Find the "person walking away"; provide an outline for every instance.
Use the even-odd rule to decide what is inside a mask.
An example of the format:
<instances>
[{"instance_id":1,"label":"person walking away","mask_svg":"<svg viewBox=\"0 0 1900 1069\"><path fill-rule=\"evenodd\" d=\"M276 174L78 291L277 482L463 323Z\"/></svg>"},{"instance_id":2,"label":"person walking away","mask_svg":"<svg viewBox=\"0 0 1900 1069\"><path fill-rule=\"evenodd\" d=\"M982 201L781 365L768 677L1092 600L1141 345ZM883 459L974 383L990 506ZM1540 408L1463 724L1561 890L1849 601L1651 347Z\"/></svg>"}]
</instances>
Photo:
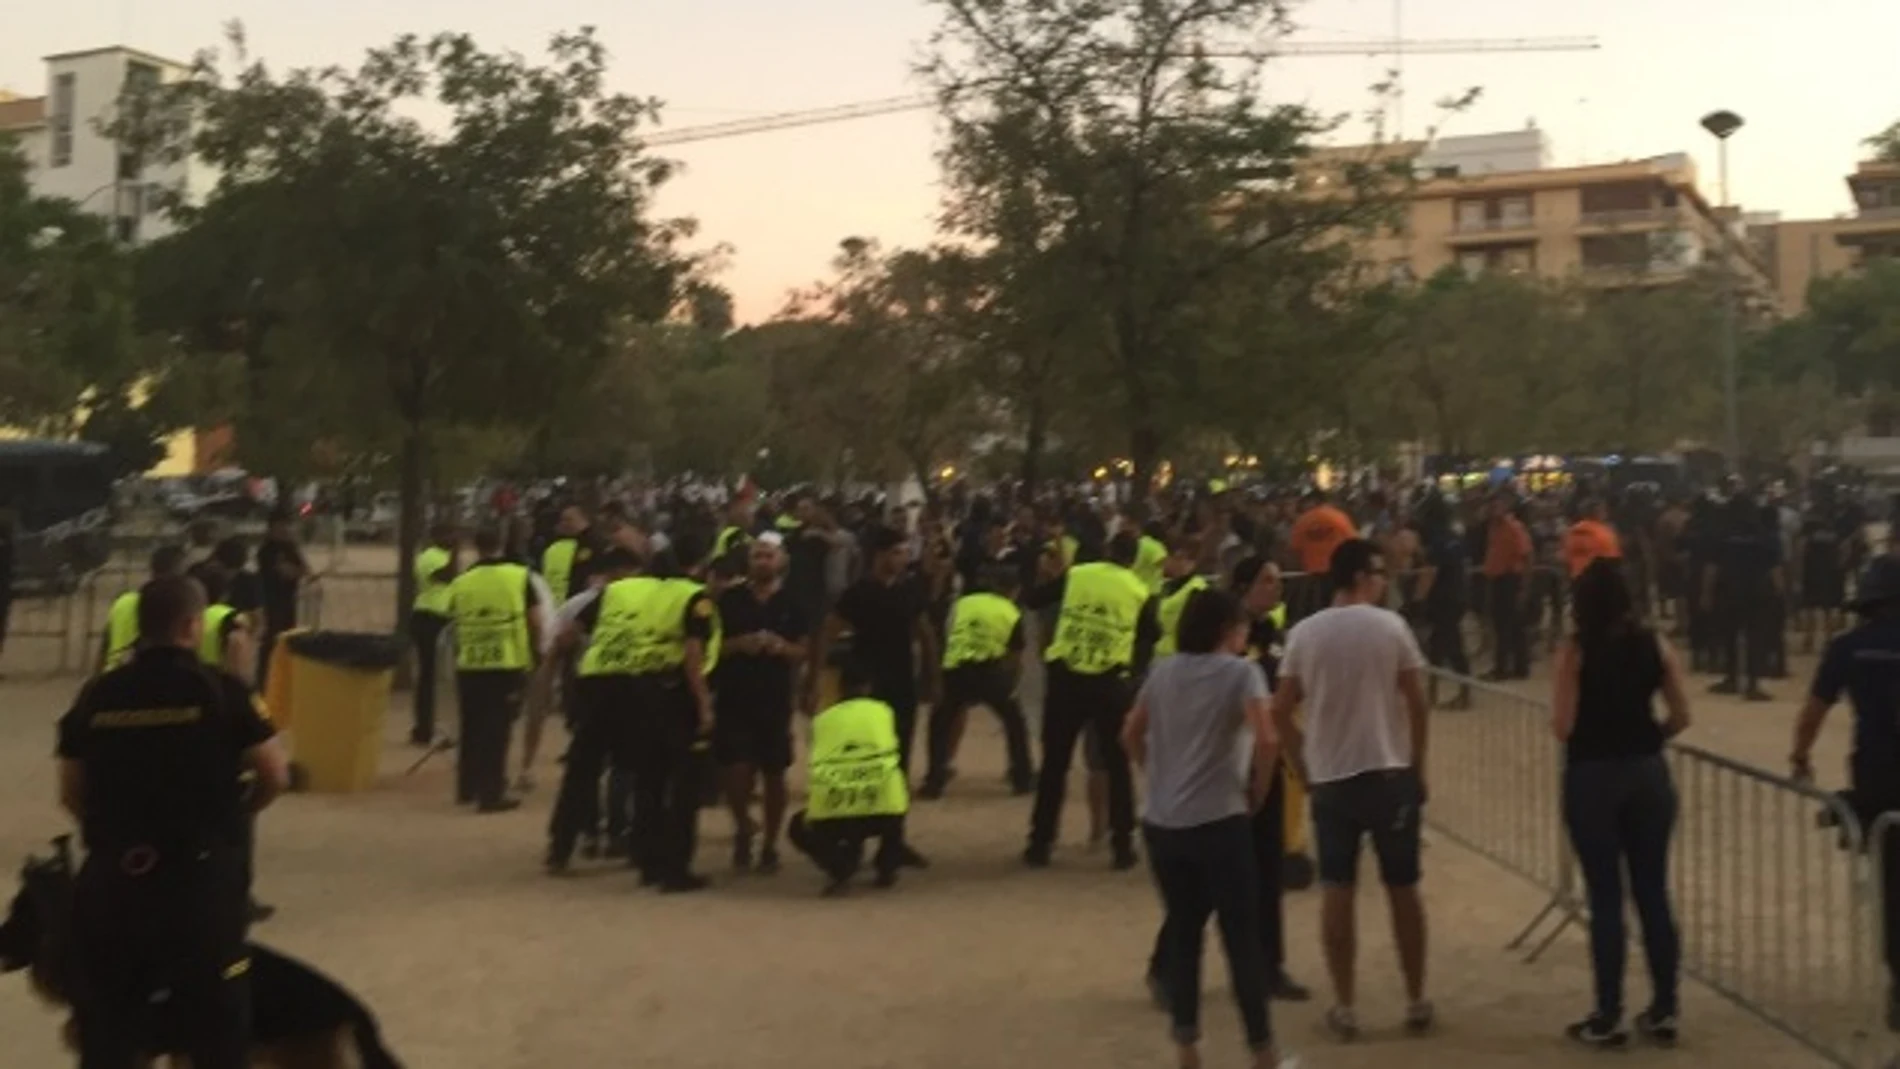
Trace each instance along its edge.
<instances>
[{"instance_id":1,"label":"person walking away","mask_svg":"<svg viewBox=\"0 0 1900 1069\"><path fill-rule=\"evenodd\" d=\"M964 734L970 707L985 705L999 717L1004 729L1008 758L1007 778L1013 794L1026 796L1036 789L1026 723L1016 693L1025 641L1021 612L1014 601L1018 593L1015 564L1006 561L989 563L976 573L976 582L952 607L943 659L943 700L932 709L929 725L929 767L919 798L940 800L955 773L954 761Z\"/></svg>"},{"instance_id":2,"label":"person walking away","mask_svg":"<svg viewBox=\"0 0 1900 1069\"><path fill-rule=\"evenodd\" d=\"M1370 837L1387 893L1408 1001L1403 1023L1410 1032L1426 1032L1434 1023L1433 1005L1426 1000L1426 919L1419 891L1421 810L1427 798L1428 708L1420 675L1425 663L1410 630L1396 613L1380 608L1389 586L1385 563L1372 543L1355 538L1339 546L1328 573L1337 593L1334 604L1291 628L1273 705L1275 727L1301 778L1309 786L1320 880L1323 886L1322 940L1336 1002L1325 1018L1329 1030L1343 1042L1357 1038L1355 958L1355 889L1361 840ZM1304 731L1293 717L1304 704Z\"/></svg>"},{"instance_id":3,"label":"person walking away","mask_svg":"<svg viewBox=\"0 0 1900 1069\"><path fill-rule=\"evenodd\" d=\"M109 607L97 671L102 673L128 663L135 652L139 638L139 609L141 590L121 593ZM148 581L182 576L186 557L184 547L176 545L162 545L153 551L148 561Z\"/></svg>"},{"instance_id":4,"label":"person walking away","mask_svg":"<svg viewBox=\"0 0 1900 1069\"><path fill-rule=\"evenodd\" d=\"M1587 889L1595 996L1594 1012L1565 1030L1570 1039L1594 1047L1624 1046L1623 989L1627 943L1624 902L1625 871L1641 925L1653 992L1651 1004L1634 1019L1638 1031L1654 1041L1673 1045L1677 1031L1680 945L1667 887L1669 848L1679 804L1662 751L1665 741L1687 729L1690 715L1680 662L1668 642L1643 626L1626 579L1615 563L1601 559L1588 567L1573 588L1574 635L1559 646L1552 704L1554 732L1565 747L1563 813ZM1659 724L1652 706L1660 692L1669 712Z\"/></svg>"},{"instance_id":5,"label":"person walking away","mask_svg":"<svg viewBox=\"0 0 1900 1069\"><path fill-rule=\"evenodd\" d=\"M1467 710L1471 707L1470 666L1464 646L1463 623L1468 607L1469 574L1466 547L1452 524L1449 509L1441 495L1431 494L1419 504L1418 514L1425 564L1419 576L1417 596L1423 605L1428 638L1426 654L1429 662L1459 678L1458 695L1448 701L1447 708ZM1437 678L1434 674L1429 686L1429 697L1436 703Z\"/></svg>"},{"instance_id":6,"label":"person walking away","mask_svg":"<svg viewBox=\"0 0 1900 1069\"><path fill-rule=\"evenodd\" d=\"M1600 558L1622 559L1621 543L1615 531L1607 522L1607 508L1601 498L1587 497L1580 504L1577 521L1569 528L1564 537L1563 550L1568 576L1573 583L1593 561Z\"/></svg>"},{"instance_id":7,"label":"person walking away","mask_svg":"<svg viewBox=\"0 0 1900 1069\"><path fill-rule=\"evenodd\" d=\"M1028 608L1057 605L1054 636L1045 652L1046 696L1042 727L1043 759L1024 862L1032 868L1046 867L1050 862L1077 737L1088 730L1099 744L1108 782L1108 802L1113 868L1126 871L1138 863L1133 845L1134 813L1131 777L1119 730L1131 700L1131 680L1145 672L1160 631L1155 600L1129 569L1137 550L1135 535L1125 531L1109 541L1106 560L1076 565L1031 597Z\"/></svg>"},{"instance_id":8,"label":"person walking away","mask_svg":"<svg viewBox=\"0 0 1900 1069\"><path fill-rule=\"evenodd\" d=\"M623 774L630 773L637 759L633 744L639 698L629 662L608 652L627 647L631 640L622 632L601 629L602 600L611 596L615 611L607 620L617 629L628 620L620 606L636 595L626 584L639 572L639 560L629 551L614 546L595 558L593 573L600 585L576 595L558 611L552 627L558 630L553 653L540 670L545 673L560 671L556 664L578 663L570 697L574 705L573 735L562 769L562 779L550 823L546 869L555 876L567 874L578 843L585 841L581 854L590 860L601 855L598 838L602 772L609 764ZM611 813L607 823L609 836L622 837L627 815L624 797L609 802L622 806L617 821Z\"/></svg>"},{"instance_id":9,"label":"person walking away","mask_svg":"<svg viewBox=\"0 0 1900 1069\"><path fill-rule=\"evenodd\" d=\"M1796 725L1790 759L1794 778L1804 782L1813 780L1812 749L1830 711L1844 695L1851 701L1854 718L1847 798L1851 800L1862 827L1869 828L1881 814L1900 810L1900 723L1893 713L1900 708L1900 556L1890 553L1875 557L1861 574L1847 606L1859 619L1858 624L1829 642ZM1888 1029L1900 1033L1900 835L1890 831L1875 855L1884 859L1882 910L1886 943L1881 949L1889 972Z\"/></svg>"},{"instance_id":10,"label":"person walking away","mask_svg":"<svg viewBox=\"0 0 1900 1069\"><path fill-rule=\"evenodd\" d=\"M1533 560L1533 543L1529 532L1513 512L1508 492L1501 492L1490 499L1487 526L1486 551L1482 567L1485 576L1494 641L1495 657L1493 670L1486 678L1491 681L1528 679L1530 671L1530 635L1525 611L1529 598L1529 575Z\"/></svg>"},{"instance_id":11,"label":"person walking away","mask_svg":"<svg viewBox=\"0 0 1900 1069\"><path fill-rule=\"evenodd\" d=\"M1169 1008L1178 1064L1186 1069L1200 1066L1200 979L1204 929L1211 914L1217 921L1236 999L1255 1067L1283 1067L1271 1028L1267 963L1262 952L1259 873L1250 814L1263 808L1280 760L1263 673L1238 655L1246 646L1249 624L1239 601L1224 592L1205 591L1192 595L1181 617L1178 653L1156 663L1134 701L1120 738L1128 754L1144 770L1146 806L1142 829L1153 873L1166 907L1150 983Z\"/></svg>"},{"instance_id":12,"label":"person walking away","mask_svg":"<svg viewBox=\"0 0 1900 1069\"><path fill-rule=\"evenodd\" d=\"M254 648L250 640L246 617L230 604L230 583L228 575L214 557L200 563L195 578L203 592L207 603L198 651L200 662L210 669L224 672L248 684L248 678L256 663ZM244 847L247 886L254 883L255 813L246 822ZM276 912L275 907L259 902L253 898L249 905L252 922L269 920Z\"/></svg>"},{"instance_id":13,"label":"person walking away","mask_svg":"<svg viewBox=\"0 0 1900 1069\"><path fill-rule=\"evenodd\" d=\"M1779 579L1780 566L1775 536L1762 528L1759 509L1745 492L1738 491L1724 507L1719 542L1714 560L1703 576L1704 609L1719 630L1718 644L1725 654L1726 677L1709 689L1713 695L1742 694L1748 701L1761 702L1773 700L1760 686L1766 660L1762 620Z\"/></svg>"},{"instance_id":14,"label":"person walking away","mask_svg":"<svg viewBox=\"0 0 1900 1069\"><path fill-rule=\"evenodd\" d=\"M793 846L812 859L828 878L825 895L843 894L862 862L865 843L872 838L880 840L874 863L877 886L888 889L896 884L906 852L904 824L909 805L907 776L902 767L897 715L890 705L871 696L878 670L851 653L839 667L842 700L813 716L808 761L809 805L791 817L786 833Z\"/></svg>"},{"instance_id":15,"label":"person walking away","mask_svg":"<svg viewBox=\"0 0 1900 1069\"><path fill-rule=\"evenodd\" d=\"M176 574L157 577L140 589L137 602L138 650L129 664L110 669L87 687L59 722L57 753L60 801L79 823L87 855L77 877L73 922L77 971L74 995L81 1065L88 1069L131 1069L144 1064L161 1039L158 1003L165 1005L163 1039L182 1047L195 1069L244 1069L249 1066L250 1007L246 980L249 891L244 846L247 816L268 806L288 785L287 761L270 725L242 681L197 663L206 605L199 585Z\"/></svg>"},{"instance_id":16,"label":"person walking away","mask_svg":"<svg viewBox=\"0 0 1900 1069\"><path fill-rule=\"evenodd\" d=\"M451 525L439 523L431 527L430 542L418 555L415 564L417 591L410 618L410 632L416 655L416 674L410 743L425 748L434 745L436 736L435 719L439 644L450 623L451 591L456 572L457 537Z\"/></svg>"},{"instance_id":17,"label":"person walking away","mask_svg":"<svg viewBox=\"0 0 1900 1069\"><path fill-rule=\"evenodd\" d=\"M263 629L259 645L259 665L255 677L260 690L267 685L270 659L280 635L296 627L299 595L303 582L310 574L310 568L295 538L293 516L281 507L270 514L265 540L257 548L257 561Z\"/></svg>"},{"instance_id":18,"label":"person walking away","mask_svg":"<svg viewBox=\"0 0 1900 1069\"><path fill-rule=\"evenodd\" d=\"M513 721L519 715L543 620L530 585L527 567L504 559L500 532L486 527L474 539L478 560L456 577L451 586L450 607L456 638L457 687L461 716L460 744L457 750L457 803L475 805L480 813L500 813L518 808L519 801L507 796L507 753Z\"/></svg>"},{"instance_id":19,"label":"person walking away","mask_svg":"<svg viewBox=\"0 0 1900 1069\"><path fill-rule=\"evenodd\" d=\"M743 552L747 559L745 581L724 591L716 601L724 634L718 663L712 678L715 714L712 744L724 784L724 793L735 822L733 867L741 872L753 866L752 844L755 833L761 840L757 871L768 875L778 871L780 861L777 846L786 815L788 795L786 773L793 758L792 721L797 670L809 657L810 622L785 582L787 559L781 535L768 531L728 552ZM762 824L752 821L750 797L762 783Z\"/></svg>"}]
</instances>

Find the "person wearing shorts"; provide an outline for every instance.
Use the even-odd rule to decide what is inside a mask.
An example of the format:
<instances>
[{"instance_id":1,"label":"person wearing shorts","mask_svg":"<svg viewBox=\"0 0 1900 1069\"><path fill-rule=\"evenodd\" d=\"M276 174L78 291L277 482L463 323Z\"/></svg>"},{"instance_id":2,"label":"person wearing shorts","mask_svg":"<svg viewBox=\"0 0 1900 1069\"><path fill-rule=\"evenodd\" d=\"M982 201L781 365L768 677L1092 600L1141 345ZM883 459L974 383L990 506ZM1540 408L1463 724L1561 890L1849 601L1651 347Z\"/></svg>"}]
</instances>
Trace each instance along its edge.
<instances>
[{"instance_id":1,"label":"person wearing shorts","mask_svg":"<svg viewBox=\"0 0 1900 1069\"><path fill-rule=\"evenodd\" d=\"M795 593L783 584L788 559L778 532L766 532L747 545L747 579L723 592L718 601L725 634L722 652L714 677L716 714L712 740L714 757L721 769L725 796L735 822L733 865L739 872L754 868L753 839L758 834L763 842L756 865L761 874L775 874L780 864L777 847L787 812L786 772L793 760L791 719L797 666L807 658L810 624ZM751 817L751 799L757 787L762 787L763 809L760 821Z\"/></svg>"},{"instance_id":2,"label":"person wearing shorts","mask_svg":"<svg viewBox=\"0 0 1900 1069\"><path fill-rule=\"evenodd\" d=\"M1421 810L1426 801L1427 703L1422 679L1424 660L1409 626L1395 613L1381 607L1389 585L1384 559L1373 542L1352 538L1335 550L1329 572L1336 593L1334 605L1296 624L1289 633L1273 703L1275 725L1310 792L1319 877L1323 887L1322 942L1335 997L1325 1023L1338 1039L1349 1042L1359 1034L1355 1008L1356 886L1362 845L1370 841L1389 900L1408 1002L1403 1021L1408 1031L1425 1032L1434 1024L1434 1009L1424 995L1426 935L1424 911L1419 893ZM1304 704L1304 727L1293 715Z\"/></svg>"}]
</instances>

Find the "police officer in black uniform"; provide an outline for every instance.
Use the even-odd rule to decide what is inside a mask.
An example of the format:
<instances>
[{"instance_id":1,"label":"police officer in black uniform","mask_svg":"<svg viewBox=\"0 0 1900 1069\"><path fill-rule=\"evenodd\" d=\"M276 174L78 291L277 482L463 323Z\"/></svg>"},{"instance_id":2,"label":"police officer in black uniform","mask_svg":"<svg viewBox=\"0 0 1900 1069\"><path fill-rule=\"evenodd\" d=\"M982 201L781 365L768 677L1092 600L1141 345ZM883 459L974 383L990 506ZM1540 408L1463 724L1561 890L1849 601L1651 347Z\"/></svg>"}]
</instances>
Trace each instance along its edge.
<instances>
[{"instance_id":1,"label":"police officer in black uniform","mask_svg":"<svg viewBox=\"0 0 1900 1069\"><path fill-rule=\"evenodd\" d=\"M1882 813L1900 811L1900 557L1888 555L1875 559L1863 573L1848 607L1861 617L1860 624L1829 642L1796 727L1790 760L1794 776L1801 780L1812 779L1811 750L1829 711L1845 692L1854 709L1853 745L1850 757L1850 790L1846 795L1865 829ZM1900 1032L1900 840L1900 835L1890 835L1885 849L1884 952L1890 973L1889 1028Z\"/></svg>"},{"instance_id":2,"label":"police officer in black uniform","mask_svg":"<svg viewBox=\"0 0 1900 1069\"><path fill-rule=\"evenodd\" d=\"M245 944L249 915L245 845L247 817L270 803L288 784L287 762L271 727L242 681L198 661L205 610L205 594L196 582L180 575L154 579L141 589L138 611L139 647L131 662L94 680L60 722L57 751L61 801L80 823L87 854L77 881L74 924L78 971L75 1002L81 1069L129 1069L143 1065L160 1032L183 1048L195 1069L241 1069L248 1065L249 1006Z\"/></svg>"}]
</instances>

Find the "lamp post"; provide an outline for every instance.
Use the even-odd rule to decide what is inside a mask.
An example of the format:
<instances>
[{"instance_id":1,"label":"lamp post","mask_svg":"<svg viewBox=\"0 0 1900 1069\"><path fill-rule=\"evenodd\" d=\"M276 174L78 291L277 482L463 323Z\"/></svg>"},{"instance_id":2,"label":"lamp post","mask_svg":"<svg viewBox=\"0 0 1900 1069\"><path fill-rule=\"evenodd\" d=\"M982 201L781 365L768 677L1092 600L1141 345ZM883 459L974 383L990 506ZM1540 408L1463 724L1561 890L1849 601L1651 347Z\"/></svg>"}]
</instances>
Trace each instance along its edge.
<instances>
[{"instance_id":1,"label":"lamp post","mask_svg":"<svg viewBox=\"0 0 1900 1069\"><path fill-rule=\"evenodd\" d=\"M1731 207L1729 182L1728 139L1743 127L1745 121L1733 111L1717 110L1701 118L1701 126L1716 138L1718 144L1720 205L1719 222L1723 229L1722 246L1723 325L1721 337L1724 383L1725 423L1725 452L1730 473L1739 474L1741 470L1741 445L1738 398L1739 302L1739 279L1732 246L1733 237L1728 217Z\"/></svg>"}]
</instances>

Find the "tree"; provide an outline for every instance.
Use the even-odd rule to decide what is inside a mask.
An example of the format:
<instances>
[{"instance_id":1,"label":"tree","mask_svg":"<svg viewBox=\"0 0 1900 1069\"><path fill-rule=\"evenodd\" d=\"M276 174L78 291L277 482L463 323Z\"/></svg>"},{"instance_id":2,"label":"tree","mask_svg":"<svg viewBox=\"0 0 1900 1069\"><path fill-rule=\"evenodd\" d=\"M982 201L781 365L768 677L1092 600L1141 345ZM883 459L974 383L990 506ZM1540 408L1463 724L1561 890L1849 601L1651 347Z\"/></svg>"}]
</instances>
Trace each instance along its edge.
<instances>
[{"instance_id":1,"label":"tree","mask_svg":"<svg viewBox=\"0 0 1900 1069\"><path fill-rule=\"evenodd\" d=\"M1049 284L1016 319L1025 332L1078 341L1073 350L1095 365L1115 424L1124 429L1138 493L1144 492L1165 449L1206 399L1194 392L1196 364L1205 359L1209 309L1201 299L1232 274L1267 263L1293 274L1336 264L1329 251L1350 233L1382 219L1403 162L1340 158L1313 160L1313 140L1333 122L1299 105L1266 105L1260 94L1264 57L1216 58L1211 53L1285 31L1284 4L1270 0L934 0L943 15L924 74L935 84L950 133L942 157L948 194L943 223L957 237L1006 250L1010 264L1065 267L1032 275Z\"/></svg>"},{"instance_id":2,"label":"tree","mask_svg":"<svg viewBox=\"0 0 1900 1069\"><path fill-rule=\"evenodd\" d=\"M1900 163L1900 121L1897 121L1882 131L1864 140L1862 144L1873 152L1873 159L1879 162Z\"/></svg>"},{"instance_id":3,"label":"tree","mask_svg":"<svg viewBox=\"0 0 1900 1069\"><path fill-rule=\"evenodd\" d=\"M651 197L670 167L644 153L637 130L656 115L656 102L605 91L606 51L589 29L553 37L546 65L482 50L467 35L404 36L370 53L356 69L297 70L280 77L252 62L227 79L208 56L189 80L166 89L197 124L173 152L195 151L222 176L205 204L179 210L185 228L171 254L200 298L190 304L200 335L221 333L245 353L253 420L316 409L326 438L395 454L401 491L400 559L408 559L417 544L430 436L463 428L527 430L608 358L628 324L659 319L672 307L689 265L672 248L690 227L651 219ZM443 113L439 132L412 118L417 104ZM414 576L400 568L398 601L406 606ZM193 252L204 253L205 271L188 271Z\"/></svg>"}]
</instances>

